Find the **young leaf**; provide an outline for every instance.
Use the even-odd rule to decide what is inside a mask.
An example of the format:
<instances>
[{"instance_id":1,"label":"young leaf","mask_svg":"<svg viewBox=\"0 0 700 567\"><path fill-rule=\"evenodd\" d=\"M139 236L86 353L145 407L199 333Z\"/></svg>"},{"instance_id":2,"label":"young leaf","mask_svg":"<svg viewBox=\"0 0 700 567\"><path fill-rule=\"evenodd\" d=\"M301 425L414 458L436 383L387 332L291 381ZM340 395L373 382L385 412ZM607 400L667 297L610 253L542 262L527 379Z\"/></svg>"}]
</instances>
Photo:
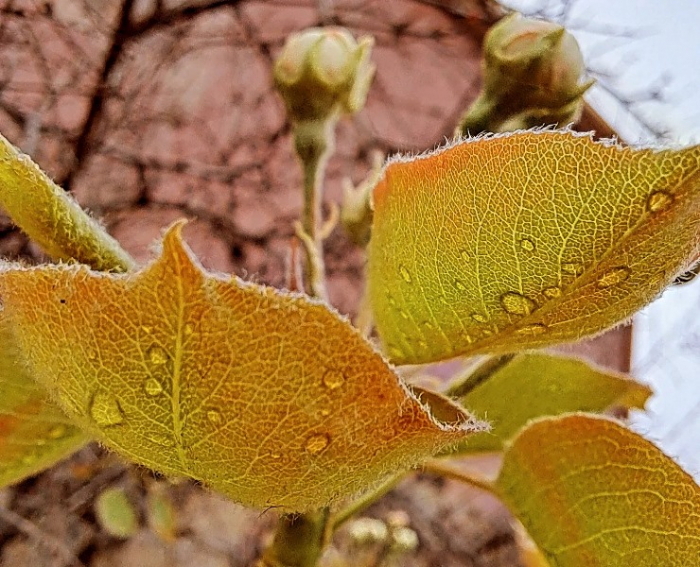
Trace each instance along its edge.
<instances>
[{"instance_id":1,"label":"young leaf","mask_svg":"<svg viewBox=\"0 0 700 567\"><path fill-rule=\"evenodd\" d=\"M205 273L181 242L181 223L167 232L160 257L135 274L104 274L78 266L17 267L0 273L0 289L10 325L27 361L40 382L54 394L68 414L107 445L138 462L164 472L193 477L243 503L257 507L274 506L303 512L355 493L461 439L479 426L466 412L459 410L459 423L441 423L432 416L358 332L319 301Z\"/></svg>"},{"instance_id":2,"label":"young leaf","mask_svg":"<svg viewBox=\"0 0 700 567\"><path fill-rule=\"evenodd\" d=\"M46 398L46 393L30 377L23 365L18 362L19 358L4 320L0 316L0 487L14 483L39 472L51 466L86 444L88 439L84 433L70 424L66 416Z\"/></svg>"},{"instance_id":3,"label":"young leaf","mask_svg":"<svg viewBox=\"0 0 700 567\"><path fill-rule=\"evenodd\" d=\"M134 535L138 530L139 526L139 522L136 510L125 492L122 488L115 487L111 487L104 490L98 497L95 503L95 511L97 519L104 530L111 535L118 538L126 539Z\"/></svg>"},{"instance_id":4,"label":"young leaf","mask_svg":"<svg viewBox=\"0 0 700 567\"><path fill-rule=\"evenodd\" d=\"M459 399L460 404L476 415L481 415L488 419L492 427L491 431L476 434L460 445L459 452L498 451L531 419L578 411L600 412L613 405L642 408L652 392L647 386L638 383L624 375L596 368L581 360L539 353L518 354L513 360L499 368L485 380ZM517 393L512 396L504 396L504 392Z\"/></svg>"},{"instance_id":5,"label":"young leaf","mask_svg":"<svg viewBox=\"0 0 700 567\"><path fill-rule=\"evenodd\" d=\"M392 360L398 363L422 363L465 354L512 351L572 341L604 330L627 318L652 299L700 254L700 146L678 151L635 150L592 141L591 137L545 130L470 139L421 157L392 161L374 191L374 221L370 243L369 288L378 331Z\"/></svg>"},{"instance_id":6,"label":"young leaf","mask_svg":"<svg viewBox=\"0 0 700 567\"><path fill-rule=\"evenodd\" d=\"M700 558L700 488L689 475L651 443L612 420L579 414L533 422L521 432L507 452L497 484L503 498L554 566L561 567L647 567L697 565Z\"/></svg>"},{"instance_id":7,"label":"young leaf","mask_svg":"<svg viewBox=\"0 0 700 567\"><path fill-rule=\"evenodd\" d=\"M53 258L67 260L76 259L98 270L111 270L124 271L135 267L134 262L118 243L67 194L50 179L31 159L14 148L7 139L0 135L0 204L7 212L15 223L42 247Z\"/></svg>"}]
</instances>

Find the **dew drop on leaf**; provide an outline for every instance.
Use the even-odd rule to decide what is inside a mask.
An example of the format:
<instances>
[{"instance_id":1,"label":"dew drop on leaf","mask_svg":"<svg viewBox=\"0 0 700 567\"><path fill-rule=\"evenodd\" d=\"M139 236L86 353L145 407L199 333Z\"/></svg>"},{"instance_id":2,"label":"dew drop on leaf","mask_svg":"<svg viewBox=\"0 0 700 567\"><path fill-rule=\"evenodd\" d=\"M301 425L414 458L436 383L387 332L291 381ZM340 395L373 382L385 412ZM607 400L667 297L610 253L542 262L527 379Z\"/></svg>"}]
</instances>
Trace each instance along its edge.
<instances>
[{"instance_id":1,"label":"dew drop on leaf","mask_svg":"<svg viewBox=\"0 0 700 567\"><path fill-rule=\"evenodd\" d=\"M523 335L538 335L546 333L548 329L547 329L546 325L539 323L534 323L536 324L527 325L520 328L516 330L516 333Z\"/></svg>"},{"instance_id":2,"label":"dew drop on leaf","mask_svg":"<svg viewBox=\"0 0 700 567\"><path fill-rule=\"evenodd\" d=\"M163 389L160 381L155 378L151 377L146 380L144 386L146 393L150 396L156 396L162 393Z\"/></svg>"},{"instance_id":3,"label":"dew drop on leaf","mask_svg":"<svg viewBox=\"0 0 700 567\"><path fill-rule=\"evenodd\" d=\"M500 301L504 310L510 314L519 315L529 315L537 306L533 300L517 292L507 292L501 296Z\"/></svg>"},{"instance_id":4,"label":"dew drop on leaf","mask_svg":"<svg viewBox=\"0 0 700 567\"><path fill-rule=\"evenodd\" d=\"M597 284L598 288L607 288L618 284L628 279L632 270L625 266L619 266L614 268L613 268L606 272L598 279Z\"/></svg>"},{"instance_id":5,"label":"dew drop on leaf","mask_svg":"<svg viewBox=\"0 0 700 567\"><path fill-rule=\"evenodd\" d=\"M406 283L410 283L412 282L412 278L410 273L408 269L402 264L400 264L399 267L399 271L402 278Z\"/></svg>"},{"instance_id":6,"label":"dew drop on leaf","mask_svg":"<svg viewBox=\"0 0 700 567\"><path fill-rule=\"evenodd\" d=\"M222 419L221 413L215 410L208 410L206 416L207 414L207 419L212 423L217 424L221 423Z\"/></svg>"},{"instance_id":7,"label":"dew drop on leaf","mask_svg":"<svg viewBox=\"0 0 700 567\"><path fill-rule=\"evenodd\" d=\"M90 404L90 414L93 420L100 426L107 426L118 425L122 423L124 419L124 415L118 400L111 393L104 390L98 390L94 395Z\"/></svg>"},{"instance_id":8,"label":"dew drop on leaf","mask_svg":"<svg viewBox=\"0 0 700 567\"><path fill-rule=\"evenodd\" d=\"M470 257L468 252L465 250L461 250L460 252L460 256L463 261L469 261Z\"/></svg>"},{"instance_id":9,"label":"dew drop on leaf","mask_svg":"<svg viewBox=\"0 0 700 567\"><path fill-rule=\"evenodd\" d=\"M398 308L400 309L397 309L398 314L405 320L409 320L409 316L407 312L402 309Z\"/></svg>"},{"instance_id":10,"label":"dew drop on leaf","mask_svg":"<svg viewBox=\"0 0 700 567\"><path fill-rule=\"evenodd\" d=\"M522 238L524 239L520 240L520 245L521 249L527 252L533 252L535 249L535 245L533 241L527 238Z\"/></svg>"},{"instance_id":11,"label":"dew drop on leaf","mask_svg":"<svg viewBox=\"0 0 700 567\"><path fill-rule=\"evenodd\" d=\"M673 196L665 191L655 191L649 195L647 202L647 207L649 211L655 213L663 210L669 206L673 201Z\"/></svg>"},{"instance_id":12,"label":"dew drop on leaf","mask_svg":"<svg viewBox=\"0 0 700 567\"><path fill-rule=\"evenodd\" d=\"M562 289L556 286L552 286L544 289L543 292L544 296L548 298L549 299L554 299L559 298L562 294Z\"/></svg>"},{"instance_id":13,"label":"dew drop on leaf","mask_svg":"<svg viewBox=\"0 0 700 567\"><path fill-rule=\"evenodd\" d=\"M460 280L456 279L454 282L454 285L457 290L462 291L466 291L467 288L466 287Z\"/></svg>"},{"instance_id":14,"label":"dew drop on leaf","mask_svg":"<svg viewBox=\"0 0 700 567\"><path fill-rule=\"evenodd\" d=\"M67 430L65 425L60 424L51 428L48 433L49 437L54 440L59 439L65 435Z\"/></svg>"},{"instance_id":15,"label":"dew drop on leaf","mask_svg":"<svg viewBox=\"0 0 700 567\"><path fill-rule=\"evenodd\" d=\"M343 385L345 381L345 377L343 373L336 370L327 370L322 379L323 383L328 389L333 390L339 388Z\"/></svg>"},{"instance_id":16,"label":"dew drop on leaf","mask_svg":"<svg viewBox=\"0 0 700 567\"><path fill-rule=\"evenodd\" d=\"M320 453L328 446L330 442L330 437L326 434L314 434L307 438L305 443L305 447L306 451L310 453L315 455Z\"/></svg>"},{"instance_id":17,"label":"dew drop on leaf","mask_svg":"<svg viewBox=\"0 0 700 567\"><path fill-rule=\"evenodd\" d=\"M475 322L482 323L486 323L488 322L488 318L485 314L474 312L471 316L471 317Z\"/></svg>"},{"instance_id":18,"label":"dew drop on leaf","mask_svg":"<svg viewBox=\"0 0 700 567\"><path fill-rule=\"evenodd\" d=\"M167 355L164 349L158 346L154 346L149 349L148 354L149 360L155 365L162 365L166 363L168 359Z\"/></svg>"}]
</instances>

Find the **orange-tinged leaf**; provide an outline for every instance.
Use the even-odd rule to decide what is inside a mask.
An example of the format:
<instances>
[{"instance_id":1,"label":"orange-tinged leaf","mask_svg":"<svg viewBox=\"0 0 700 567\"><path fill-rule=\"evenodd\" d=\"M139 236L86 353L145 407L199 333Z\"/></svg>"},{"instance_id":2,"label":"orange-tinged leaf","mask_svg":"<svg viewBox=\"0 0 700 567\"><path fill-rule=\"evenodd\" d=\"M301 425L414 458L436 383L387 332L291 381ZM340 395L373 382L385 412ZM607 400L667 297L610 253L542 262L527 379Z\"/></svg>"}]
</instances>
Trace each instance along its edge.
<instances>
[{"instance_id":1,"label":"orange-tinged leaf","mask_svg":"<svg viewBox=\"0 0 700 567\"><path fill-rule=\"evenodd\" d=\"M369 290L379 334L392 360L398 363L422 363L464 354L507 352L575 340L599 332L627 318L652 299L700 254L700 146L678 151L636 150L592 141L588 136L545 130L470 139L418 158L393 160L374 190L374 221L370 243Z\"/></svg>"},{"instance_id":2,"label":"orange-tinged leaf","mask_svg":"<svg viewBox=\"0 0 700 567\"><path fill-rule=\"evenodd\" d=\"M460 404L476 415L487 417L492 427L491 431L473 435L458 448L458 452L498 451L529 421L536 418L580 411L591 412L601 412L614 405L630 408L642 408L652 392L648 387L637 382L622 374L593 367L583 360L539 353L525 353L518 355L508 363L498 367L487 379L471 388L467 394L459 397ZM469 387L469 376L463 384ZM509 396L503 393L516 393Z\"/></svg>"},{"instance_id":3,"label":"orange-tinged leaf","mask_svg":"<svg viewBox=\"0 0 700 567\"><path fill-rule=\"evenodd\" d=\"M6 269L0 276L0 290L10 324L29 366L42 384L55 394L66 412L107 445L138 462L164 472L193 477L243 503L257 507L276 506L302 512L363 490L395 471L415 465L425 457L462 438L478 425L463 411L458 423L444 424L433 417L358 332L320 302L204 272L182 242L179 223L166 234L160 257L135 274L107 274L90 271L87 267L52 266Z\"/></svg>"},{"instance_id":4,"label":"orange-tinged leaf","mask_svg":"<svg viewBox=\"0 0 700 567\"><path fill-rule=\"evenodd\" d=\"M11 484L44 470L83 446L88 440L85 434L71 424L63 413L47 399L46 393L32 379L19 360L5 322L0 317L0 486Z\"/></svg>"},{"instance_id":5,"label":"orange-tinged leaf","mask_svg":"<svg viewBox=\"0 0 700 567\"><path fill-rule=\"evenodd\" d=\"M631 567L689 566L700 564L700 488L687 473L652 444L614 421L603 418L577 414L534 422L522 431L507 451L497 484L499 492L554 567Z\"/></svg>"}]
</instances>

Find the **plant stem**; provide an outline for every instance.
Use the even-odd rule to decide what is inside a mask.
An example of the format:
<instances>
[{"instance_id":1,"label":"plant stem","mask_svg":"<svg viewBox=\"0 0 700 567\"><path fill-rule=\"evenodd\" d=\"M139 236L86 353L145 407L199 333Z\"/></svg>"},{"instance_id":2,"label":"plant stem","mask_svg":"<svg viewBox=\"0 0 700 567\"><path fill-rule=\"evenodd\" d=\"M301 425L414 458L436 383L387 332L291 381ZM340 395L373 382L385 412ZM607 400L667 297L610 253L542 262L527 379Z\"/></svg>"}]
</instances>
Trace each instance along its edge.
<instances>
[{"instance_id":1,"label":"plant stem","mask_svg":"<svg viewBox=\"0 0 700 567\"><path fill-rule=\"evenodd\" d=\"M452 383L444 393L451 398L462 398L488 379L495 373L511 362L515 356L514 354L508 354L491 357L489 358L472 371L465 376L459 378Z\"/></svg>"},{"instance_id":2,"label":"plant stem","mask_svg":"<svg viewBox=\"0 0 700 567\"><path fill-rule=\"evenodd\" d=\"M307 238L302 240L306 253L306 282L311 295L326 299L322 240L319 234L320 215L322 194L322 184L328 159L334 147L334 129L338 118L334 115L324 120L312 120L296 122L293 127L294 146L302 165L303 177L303 200L302 229Z\"/></svg>"},{"instance_id":3,"label":"plant stem","mask_svg":"<svg viewBox=\"0 0 700 567\"><path fill-rule=\"evenodd\" d=\"M315 512L303 514L285 514L279 520L273 542L265 552L262 559L262 565L266 567L315 567L326 545L329 508L324 508Z\"/></svg>"},{"instance_id":4,"label":"plant stem","mask_svg":"<svg viewBox=\"0 0 700 567\"><path fill-rule=\"evenodd\" d=\"M496 496L500 497L497 491L495 484L490 480L484 476L477 475L473 473L469 473L452 466L448 465L437 459L433 459L426 462L423 466L424 471L437 475L461 481L488 492Z\"/></svg>"}]
</instances>

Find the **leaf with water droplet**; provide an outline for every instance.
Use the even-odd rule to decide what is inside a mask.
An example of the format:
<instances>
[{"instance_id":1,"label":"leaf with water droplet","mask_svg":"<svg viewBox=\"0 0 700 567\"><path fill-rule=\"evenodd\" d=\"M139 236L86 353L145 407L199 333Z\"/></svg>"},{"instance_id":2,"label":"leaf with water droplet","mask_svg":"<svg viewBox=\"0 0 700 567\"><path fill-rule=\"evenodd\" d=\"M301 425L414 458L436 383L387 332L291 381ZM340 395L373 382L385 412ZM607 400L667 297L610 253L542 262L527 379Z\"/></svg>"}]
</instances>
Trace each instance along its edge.
<instances>
[{"instance_id":1,"label":"leaf with water droplet","mask_svg":"<svg viewBox=\"0 0 700 567\"><path fill-rule=\"evenodd\" d=\"M69 416L109 447L142 464L168 474L190 476L243 503L259 507L277 506L289 510L308 510L363 491L386 476L412 466L437 451L460 440L480 426L460 408L460 423L442 423L411 393L385 361L353 327L326 306L309 298L206 273L182 242L180 223L166 233L160 257L136 273L124 274L97 273L83 266L6 267L0 271L0 286L5 312L27 364L39 382L58 399ZM279 482L282 461L285 483Z\"/></svg>"},{"instance_id":2,"label":"leaf with water droplet","mask_svg":"<svg viewBox=\"0 0 700 567\"><path fill-rule=\"evenodd\" d=\"M559 567L649 567L698 565L700 554L700 487L689 475L651 443L618 423L601 417L576 414L533 422L520 432L508 449L496 486L498 492L551 563Z\"/></svg>"},{"instance_id":3,"label":"leaf with water droplet","mask_svg":"<svg viewBox=\"0 0 700 567\"><path fill-rule=\"evenodd\" d=\"M474 138L419 157L394 159L386 168L372 195L375 209L369 252L369 294L379 335L395 363L423 363L466 354L510 352L572 341L600 332L626 319L651 300L700 254L700 146L679 150L632 149L593 141L589 136L546 130ZM490 334L486 334L472 313L488 316ZM412 285L403 285L399 266L411 273ZM390 309L385 297L391 289L395 305ZM406 321L398 315L397 309L410 315ZM427 320L436 327L429 331L422 322ZM416 348L422 340L429 349Z\"/></svg>"},{"instance_id":4,"label":"leaf with water droplet","mask_svg":"<svg viewBox=\"0 0 700 567\"><path fill-rule=\"evenodd\" d=\"M476 415L487 417L492 427L491 431L474 435L456 448L459 453L498 451L529 421L536 418L578 411L598 413L613 407L634 408L643 408L651 393L650 389L622 374L593 366L583 360L539 353L518 354L511 360L487 362L483 371L477 370L456 381L450 393L459 399L460 403ZM503 395L509 391L514 395Z\"/></svg>"},{"instance_id":5,"label":"leaf with water droplet","mask_svg":"<svg viewBox=\"0 0 700 567\"><path fill-rule=\"evenodd\" d=\"M29 372L20 361L13 339L2 316L0 319L0 487L17 482L49 467L80 448L87 443L88 437L76 427L70 424L68 419L59 408L49 401L46 394L41 387L34 382Z\"/></svg>"}]
</instances>

